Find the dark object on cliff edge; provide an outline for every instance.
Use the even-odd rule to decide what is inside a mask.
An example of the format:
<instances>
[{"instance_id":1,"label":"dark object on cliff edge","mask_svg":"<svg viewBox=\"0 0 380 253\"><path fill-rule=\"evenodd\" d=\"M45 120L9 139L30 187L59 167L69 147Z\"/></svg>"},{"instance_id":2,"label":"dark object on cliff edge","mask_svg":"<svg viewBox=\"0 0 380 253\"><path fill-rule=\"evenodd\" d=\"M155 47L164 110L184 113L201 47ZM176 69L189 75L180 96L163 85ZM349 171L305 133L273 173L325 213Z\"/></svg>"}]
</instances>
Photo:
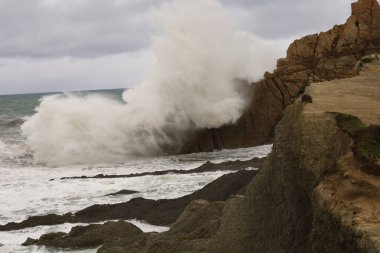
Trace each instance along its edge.
<instances>
[{"instance_id":1,"label":"dark object on cliff edge","mask_svg":"<svg viewBox=\"0 0 380 253\"><path fill-rule=\"evenodd\" d=\"M303 95L301 100L302 100L303 103L313 103L312 98L310 95L305 95L307 94Z\"/></svg>"}]
</instances>

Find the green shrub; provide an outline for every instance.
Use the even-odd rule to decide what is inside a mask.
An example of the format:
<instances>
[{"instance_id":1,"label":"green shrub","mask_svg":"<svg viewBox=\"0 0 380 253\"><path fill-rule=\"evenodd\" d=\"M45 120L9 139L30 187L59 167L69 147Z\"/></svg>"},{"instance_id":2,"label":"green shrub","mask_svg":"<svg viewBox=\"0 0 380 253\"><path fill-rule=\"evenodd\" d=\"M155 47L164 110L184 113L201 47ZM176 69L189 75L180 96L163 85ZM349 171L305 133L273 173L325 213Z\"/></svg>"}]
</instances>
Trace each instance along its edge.
<instances>
[{"instance_id":1,"label":"green shrub","mask_svg":"<svg viewBox=\"0 0 380 253\"><path fill-rule=\"evenodd\" d=\"M380 158L380 126L371 126L361 130L356 134L355 139L356 145L356 149L359 155L363 157L370 158Z\"/></svg>"},{"instance_id":2,"label":"green shrub","mask_svg":"<svg viewBox=\"0 0 380 253\"><path fill-rule=\"evenodd\" d=\"M335 117L337 122L338 127L339 127L353 136L355 136L361 129L365 128L365 126L359 118L355 116L348 114L339 113L335 112L329 112L336 116Z\"/></svg>"}]
</instances>

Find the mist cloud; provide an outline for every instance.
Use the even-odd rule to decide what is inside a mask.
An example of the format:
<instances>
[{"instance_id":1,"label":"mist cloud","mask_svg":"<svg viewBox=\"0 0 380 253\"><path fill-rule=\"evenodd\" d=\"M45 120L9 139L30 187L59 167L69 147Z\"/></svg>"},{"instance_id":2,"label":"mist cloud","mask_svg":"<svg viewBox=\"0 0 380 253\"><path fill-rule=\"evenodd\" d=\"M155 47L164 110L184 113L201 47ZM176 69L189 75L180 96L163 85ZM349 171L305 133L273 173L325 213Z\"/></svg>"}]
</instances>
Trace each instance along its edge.
<instances>
[{"instance_id":1,"label":"mist cloud","mask_svg":"<svg viewBox=\"0 0 380 253\"><path fill-rule=\"evenodd\" d=\"M25 122L22 129L34 154L35 162L56 165L79 163L98 163L121 162L135 155L141 156L178 152L191 133L198 129L215 128L232 123L239 119L245 108L247 102L235 87L236 79L247 78L257 80L261 78L265 70L273 70L276 60L279 56L277 50L265 41L247 33L237 32L229 17L217 0L178 0L164 5L153 13L157 31L153 38L152 49L157 61L155 67L138 86L123 93L124 104L108 98L92 95L80 96L71 94L50 96L43 99L35 115Z\"/></svg>"}]
</instances>

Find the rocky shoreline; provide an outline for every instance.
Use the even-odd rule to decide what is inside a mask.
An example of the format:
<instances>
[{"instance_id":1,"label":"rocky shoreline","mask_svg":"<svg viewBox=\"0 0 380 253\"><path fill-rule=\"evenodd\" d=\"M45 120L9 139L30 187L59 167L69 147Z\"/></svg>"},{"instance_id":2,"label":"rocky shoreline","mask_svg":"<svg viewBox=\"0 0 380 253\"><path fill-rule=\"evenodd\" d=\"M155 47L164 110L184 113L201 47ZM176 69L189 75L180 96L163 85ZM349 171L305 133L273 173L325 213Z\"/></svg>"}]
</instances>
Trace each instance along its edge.
<instances>
[{"instance_id":1,"label":"rocky shoreline","mask_svg":"<svg viewBox=\"0 0 380 253\"><path fill-rule=\"evenodd\" d=\"M127 175L107 175L101 174L89 177L88 176L70 177L64 177L59 179L61 180L84 179L98 179L121 178L127 178L147 176L152 176L172 174L182 174L180 175L186 174L199 173L221 171L235 171L247 168L261 168L263 165L265 159L255 157L250 160L246 161L242 161L238 160L234 161L229 161L215 164L215 163L208 162L194 169L186 170L165 170L150 172L129 174ZM54 178L50 180L55 180Z\"/></svg>"},{"instance_id":2,"label":"rocky shoreline","mask_svg":"<svg viewBox=\"0 0 380 253\"><path fill-rule=\"evenodd\" d=\"M135 198L127 202L115 204L103 205L93 205L73 213L68 213L60 215L55 214L51 214L39 216L33 216L19 223L12 222L4 225L0 225L0 231L9 231L44 225L54 225L66 223L87 223L120 219L137 219L146 221L154 225L169 225L174 222L189 203L194 200L199 199L204 199L210 201L223 201L231 196L239 193L243 193L251 179L257 174L265 159L255 158L248 161L233 161L214 164L209 162L193 170L183 171L185 173L195 173L225 170L231 171L238 170L237 172L224 175L201 189L191 194L175 199L171 199L153 200L141 198ZM250 168L257 168L254 170L245 170Z\"/></svg>"},{"instance_id":3,"label":"rocky shoreline","mask_svg":"<svg viewBox=\"0 0 380 253\"><path fill-rule=\"evenodd\" d=\"M241 120L234 126L204 131L186 149L190 151L206 151L210 149L239 147L262 143L273 137L273 150L259 171L243 169L251 167L250 162L233 162L220 165L207 164L197 171L224 170L238 170L237 172L225 175L195 193L177 199L156 201L137 198L125 203L110 205L95 205L72 214L37 216L19 223L10 223L0 226L0 232L40 225L103 221L121 219L117 222L108 222L102 225L76 226L68 233L55 233L42 235L39 239L28 239L23 245L42 245L61 248L97 248L97 253L147 252L205 252L209 253L230 252L380 252L380 57L376 53L380 52L380 6L376 0L360 0L352 5L352 15L344 25L336 26L330 31L305 37L294 42L289 48L287 57L278 61L278 69L272 74L266 74L265 79L254 86L256 90L251 105ZM145 220L151 224L172 226L169 231L161 233L146 233L122 220L134 218ZM95 178L140 176L134 175L99 175ZM61 178L65 180L90 178ZM183 173L176 171L168 171L163 173ZM299 98L304 93L309 97Z\"/></svg>"},{"instance_id":4,"label":"rocky shoreline","mask_svg":"<svg viewBox=\"0 0 380 253\"><path fill-rule=\"evenodd\" d=\"M159 233L144 233L122 221L74 228L70 233L48 234L37 240L29 239L29 243L59 247L82 247L88 243L88 238L98 238L97 243L92 242L91 246L103 245L96 251L102 253L143 252L290 252L380 252L380 181L377 174L367 170L368 159L374 164L379 164L380 156L380 134L369 129L380 127L380 111L372 112L371 117L367 117L367 112L359 110L355 107L355 103L364 104L369 111L373 106L380 109L380 61L364 67L360 77L311 85L307 92L313 99L313 103L305 103L299 100L287 108L283 117L276 129L273 151L258 174L253 178L245 190L223 201L192 200L167 232ZM373 134L366 149L361 149L353 131ZM126 228L116 236L105 236L105 231L118 226ZM356 101L352 103L351 96L356 96ZM325 108L333 109L334 113L325 110ZM355 88L362 84L360 92ZM329 96L325 96L325 91L329 91ZM346 95L340 95L343 89ZM363 159L366 155L367 163Z\"/></svg>"}]
</instances>

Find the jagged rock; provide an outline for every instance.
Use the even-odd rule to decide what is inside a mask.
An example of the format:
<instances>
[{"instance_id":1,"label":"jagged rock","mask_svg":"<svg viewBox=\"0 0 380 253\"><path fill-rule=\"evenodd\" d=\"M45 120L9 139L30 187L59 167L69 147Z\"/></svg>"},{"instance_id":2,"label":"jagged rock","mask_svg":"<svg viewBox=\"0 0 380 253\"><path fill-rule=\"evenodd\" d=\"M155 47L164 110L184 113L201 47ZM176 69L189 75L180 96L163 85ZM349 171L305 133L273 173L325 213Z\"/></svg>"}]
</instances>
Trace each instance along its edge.
<instances>
[{"instance_id":1,"label":"jagged rock","mask_svg":"<svg viewBox=\"0 0 380 253\"><path fill-rule=\"evenodd\" d=\"M276 70L272 74L267 73L262 81L252 84L248 92L252 96L252 101L242 117L233 125L225 126L221 128L201 131L184 147L183 152L190 152L209 151L222 148L235 148L252 146L264 144L271 140L274 128L281 118L285 107L293 102L296 97L301 93L305 86L311 83L350 77L357 74L355 66L359 59L366 55L379 52L380 48L380 6L376 0L360 0L352 5L352 14L344 25L336 25L329 31L307 36L292 43L287 52L287 57L278 61Z\"/></svg>"},{"instance_id":2,"label":"jagged rock","mask_svg":"<svg viewBox=\"0 0 380 253\"><path fill-rule=\"evenodd\" d=\"M198 167L194 169L186 170L165 170L149 172L128 174L124 175L110 175L100 174L93 176L87 177L89 176L64 177L60 180L83 179L94 179L94 178L98 179L121 178L125 178L138 177L152 175L182 174L202 173L206 172L225 171L235 171L244 169L249 168L256 168L258 169L262 167L265 160L265 158L259 158L255 157L250 160L246 161L234 160L236 161L228 161L220 163L215 163L207 162Z\"/></svg>"},{"instance_id":3,"label":"jagged rock","mask_svg":"<svg viewBox=\"0 0 380 253\"><path fill-rule=\"evenodd\" d=\"M353 150L356 145L353 134L360 132L371 124L380 125L380 62L375 62L365 67L359 77L310 85L308 92L316 102L304 104L299 99L285 110L284 116L276 128L275 140L272 152L260 173L252 180L245 194L232 197L224 202L211 203L204 201L192 202L169 231L147 237L145 242L125 245L125 252L137 253L160 252L170 253L187 252L215 253L228 252L240 253L253 252L318 252L351 253L380 252L380 177L365 173ZM350 122L342 123L342 119L337 119L337 113L347 113L355 116L346 117ZM112 245L108 244L106 248L100 248L97 253L112 253ZM378 157L380 145L371 142ZM357 126L357 121L351 122L356 116L364 124ZM372 149L363 151L374 153ZM123 252L120 247L117 252Z\"/></svg>"},{"instance_id":4,"label":"jagged rock","mask_svg":"<svg viewBox=\"0 0 380 253\"><path fill-rule=\"evenodd\" d=\"M145 241L140 241L137 243L127 243L123 242L124 247L120 247L120 241L115 246L114 242L105 243L98 251L100 253L135 252L142 250L146 252L154 252L159 248L160 252L170 253L171 252L183 252L186 248L186 242L196 239L202 239L211 238L218 231L220 224L220 219L222 215L222 211L224 206L223 202L210 202L203 200L193 200L187 207L175 223L173 227L169 232L162 234L152 234L147 237ZM137 249L142 246L145 249ZM191 251L195 253L199 251ZM161 245L158 248L157 245Z\"/></svg>"},{"instance_id":5,"label":"jagged rock","mask_svg":"<svg viewBox=\"0 0 380 253\"><path fill-rule=\"evenodd\" d=\"M89 248L98 246L108 241L113 241L118 240L121 238L129 240L132 242L145 238L146 236L139 228L125 221L119 221L117 222L108 222L104 224L93 224L86 226L77 226L71 229L71 230L68 234L60 232L58 233L50 233L42 235L38 240L35 240L30 238L22 245L26 246L35 244L38 245L43 245L51 247L66 248Z\"/></svg>"},{"instance_id":6,"label":"jagged rock","mask_svg":"<svg viewBox=\"0 0 380 253\"><path fill-rule=\"evenodd\" d=\"M186 206L192 201L198 199L204 199L210 201L220 201L225 200L232 195L244 193L247 186L251 180L259 171L249 170L242 170L235 173L227 174L219 178L207 185L203 188L191 194L175 199L167 199L155 200L140 198L135 198L127 202L114 204L94 205L74 213L69 213L62 215L53 214L38 216L33 216L19 223L9 223L4 225L0 225L0 231L7 231L20 229L42 225L54 225L66 223L77 223L82 222L87 223L107 220L124 219L135 219L144 220L155 225L168 225L175 222Z\"/></svg>"},{"instance_id":7,"label":"jagged rock","mask_svg":"<svg viewBox=\"0 0 380 253\"><path fill-rule=\"evenodd\" d=\"M137 191L129 190L123 189L125 190L121 190L117 192L108 194L104 196L109 196L124 195L129 195L134 194L139 192Z\"/></svg>"}]
</instances>

